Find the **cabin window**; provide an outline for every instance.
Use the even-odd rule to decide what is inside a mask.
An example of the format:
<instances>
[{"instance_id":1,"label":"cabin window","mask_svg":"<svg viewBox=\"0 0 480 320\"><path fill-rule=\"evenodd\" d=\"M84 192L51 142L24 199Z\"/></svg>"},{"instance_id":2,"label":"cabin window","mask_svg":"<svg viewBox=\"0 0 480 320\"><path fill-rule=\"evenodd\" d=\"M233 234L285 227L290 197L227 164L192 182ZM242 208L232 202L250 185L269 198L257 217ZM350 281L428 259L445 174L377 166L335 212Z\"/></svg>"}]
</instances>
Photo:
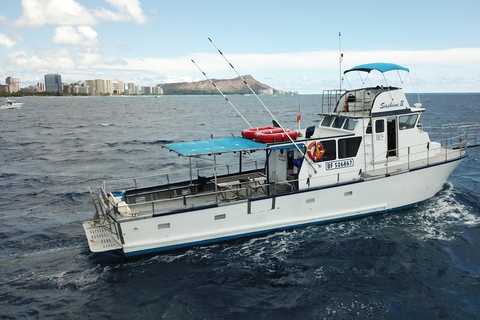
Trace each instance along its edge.
<instances>
[{"instance_id":1,"label":"cabin window","mask_svg":"<svg viewBox=\"0 0 480 320\"><path fill-rule=\"evenodd\" d=\"M333 126L331 127L338 128L342 128L343 124L344 123L346 118L344 117L336 117L333 123Z\"/></svg>"},{"instance_id":2,"label":"cabin window","mask_svg":"<svg viewBox=\"0 0 480 320\"><path fill-rule=\"evenodd\" d=\"M378 133L383 133L384 131L384 120L382 119L380 120L376 120L375 125L375 132Z\"/></svg>"},{"instance_id":3,"label":"cabin window","mask_svg":"<svg viewBox=\"0 0 480 320\"><path fill-rule=\"evenodd\" d=\"M418 114L411 114L413 115L409 115L401 116L399 118L399 129L402 130L414 128L418 117Z\"/></svg>"},{"instance_id":4,"label":"cabin window","mask_svg":"<svg viewBox=\"0 0 480 320\"><path fill-rule=\"evenodd\" d=\"M347 117L345 124L343 128L350 131L353 131L355 128L357 121L356 119L348 118Z\"/></svg>"},{"instance_id":5,"label":"cabin window","mask_svg":"<svg viewBox=\"0 0 480 320\"><path fill-rule=\"evenodd\" d=\"M329 127L331 125L332 121L334 118L334 116L328 115L326 116L325 116L321 124L322 126Z\"/></svg>"},{"instance_id":6,"label":"cabin window","mask_svg":"<svg viewBox=\"0 0 480 320\"><path fill-rule=\"evenodd\" d=\"M338 159L354 157L356 156L359 149L362 138L363 137L353 137L351 138L339 139L338 142Z\"/></svg>"},{"instance_id":7,"label":"cabin window","mask_svg":"<svg viewBox=\"0 0 480 320\"><path fill-rule=\"evenodd\" d=\"M327 140L325 141L321 141L322 144L325 151L320 161L331 161L336 159L336 141L334 140Z\"/></svg>"},{"instance_id":8,"label":"cabin window","mask_svg":"<svg viewBox=\"0 0 480 320\"><path fill-rule=\"evenodd\" d=\"M372 134L372 124L370 120L367 126L366 133L367 134Z\"/></svg>"}]
</instances>

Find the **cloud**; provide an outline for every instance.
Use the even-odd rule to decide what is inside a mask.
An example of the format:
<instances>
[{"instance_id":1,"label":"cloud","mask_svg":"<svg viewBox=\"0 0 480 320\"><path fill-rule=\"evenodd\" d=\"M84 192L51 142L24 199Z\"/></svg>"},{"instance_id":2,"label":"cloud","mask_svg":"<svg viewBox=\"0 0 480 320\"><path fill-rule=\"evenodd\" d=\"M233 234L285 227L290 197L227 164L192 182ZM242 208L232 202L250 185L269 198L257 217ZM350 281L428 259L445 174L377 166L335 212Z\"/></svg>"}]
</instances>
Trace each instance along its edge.
<instances>
[{"instance_id":1,"label":"cloud","mask_svg":"<svg viewBox=\"0 0 480 320\"><path fill-rule=\"evenodd\" d=\"M13 40L12 40L4 34L0 34L0 45L2 45L9 49L13 48L16 42Z\"/></svg>"},{"instance_id":2,"label":"cloud","mask_svg":"<svg viewBox=\"0 0 480 320\"><path fill-rule=\"evenodd\" d=\"M6 57L5 61L7 65L23 70L44 70L69 71L81 68L86 68L103 64L103 60L101 52L96 48L77 48L75 51L75 55L73 57L70 51L64 49L60 50L41 50L35 55L29 56L26 51L22 50L12 52Z\"/></svg>"},{"instance_id":3,"label":"cloud","mask_svg":"<svg viewBox=\"0 0 480 320\"><path fill-rule=\"evenodd\" d=\"M117 50L121 52L131 51L130 47L126 44L121 44L117 46Z\"/></svg>"},{"instance_id":4,"label":"cloud","mask_svg":"<svg viewBox=\"0 0 480 320\"><path fill-rule=\"evenodd\" d=\"M78 48L76 51L76 61L79 67L88 67L100 64L104 63L103 62L103 60L101 52L96 48Z\"/></svg>"},{"instance_id":5,"label":"cloud","mask_svg":"<svg viewBox=\"0 0 480 320\"><path fill-rule=\"evenodd\" d=\"M26 51L20 50L22 51L15 51L8 54L5 60L8 65L16 67L23 70L72 70L76 65L68 50L48 50L40 51L38 56L35 55L29 56Z\"/></svg>"},{"instance_id":6,"label":"cloud","mask_svg":"<svg viewBox=\"0 0 480 320\"><path fill-rule=\"evenodd\" d=\"M118 12L113 12L104 8L94 11L95 16L102 20L120 22L133 22L138 24L142 24L146 23L147 19L141 8L138 0L104 0L112 6L118 9Z\"/></svg>"},{"instance_id":7,"label":"cloud","mask_svg":"<svg viewBox=\"0 0 480 320\"><path fill-rule=\"evenodd\" d=\"M128 64L124 59L118 58L116 59L114 59L109 61L105 61L103 62L107 65L126 65Z\"/></svg>"},{"instance_id":8,"label":"cloud","mask_svg":"<svg viewBox=\"0 0 480 320\"><path fill-rule=\"evenodd\" d=\"M471 67L480 64L480 48L459 48L455 49L422 51L359 51L346 53L342 66L344 69L353 67L357 65L372 62L390 62L400 64L413 69L415 64L425 66L439 65L443 68L450 66ZM287 70L310 70L338 71L338 51L314 51L312 52L301 52L270 54L230 54L226 57L240 73L244 74L245 70L258 70L267 71L282 70L275 73ZM192 57L199 67L204 70L207 74L225 70L233 72L229 66L219 54L201 53L193 53L188 56L183 56L171 59L161 58L125 58L128 63L125 67L129 69L167 71L190 72L194 67L190 61Z\"/></svg>"},{"instance_id":9,"label":"cloud","mask_svg":"<svg viewBox=\"0 0 480 320\"><path fill-rule=\"evenodd\" d=\"M104 0L118 11L112 11L105 8L95 9L90 9L83 6L74 0L22 0L23 14L19 19L15 21L15 26L22 26L39 27L45 25L60 25L67 26L78 25L89 26L98 24L100 20L120 22L133 22L139 24L143 24L148 20L142 9L138 0Z\"/></svg>"},{"instance_id":10,"label":"cloud","mask_svg":"<svg viewBox=\"0 0 480 320\"><path fill-rule=\"evenodd\" d=\"M38 27L49 24L56 25L93 25L97 23L95 16L87 9L73 0L22 0L23 14L14 24L18 26L23 26Z\"/></svg>"},{"instance_id":11,"label":"cloud","mask_svg":"<svg viewBox=\"0 0 480 320\"><path fill-rule=\"evenodd\" d=\"M56 28L54 37L53 37L52 41L57 44L76 46L87 47L92 47L100 45L100 43L97 39L97 32L88 26L80 26L76 27L68 26L61 26Z\"/></svg>"}]
</instances>

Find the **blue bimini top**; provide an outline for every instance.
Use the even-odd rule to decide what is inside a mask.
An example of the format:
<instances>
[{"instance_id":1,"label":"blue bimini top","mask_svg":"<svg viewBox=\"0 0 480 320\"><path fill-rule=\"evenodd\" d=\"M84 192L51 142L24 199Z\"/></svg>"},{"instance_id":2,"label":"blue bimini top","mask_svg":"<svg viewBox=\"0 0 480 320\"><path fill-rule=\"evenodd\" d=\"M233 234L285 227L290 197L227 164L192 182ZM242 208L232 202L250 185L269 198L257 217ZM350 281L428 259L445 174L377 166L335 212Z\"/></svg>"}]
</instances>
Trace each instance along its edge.
<instances>
[{"instance_id":1,"label":"blue bimini top","mask_svg":"<svg viewBox=\"0 0 480 320\"><path fill-rule=\"evenodd\" d=\"M198 156L232 152L249 151L268 149L268 145L247 139L240 137L227 137L229 138L192 141L173 143L163 146L182 156Z\"/></svg>"},{"instance_id":2,"label":"blue bimini top","mask_svg":"<svg viewBox=\"0 0 480 320\"><path fill-rule=\"evenodd\" d=\"M344 75L348 72L355 71L361 71L370 73L372 70L376 70L381 72L383 73L389 71L397 70L401 70L409 72L409 69L396 64L390 63L371 63L369 64L365 64L357 66L348 70L344 71Z\"/></svg>"}]
</instances>

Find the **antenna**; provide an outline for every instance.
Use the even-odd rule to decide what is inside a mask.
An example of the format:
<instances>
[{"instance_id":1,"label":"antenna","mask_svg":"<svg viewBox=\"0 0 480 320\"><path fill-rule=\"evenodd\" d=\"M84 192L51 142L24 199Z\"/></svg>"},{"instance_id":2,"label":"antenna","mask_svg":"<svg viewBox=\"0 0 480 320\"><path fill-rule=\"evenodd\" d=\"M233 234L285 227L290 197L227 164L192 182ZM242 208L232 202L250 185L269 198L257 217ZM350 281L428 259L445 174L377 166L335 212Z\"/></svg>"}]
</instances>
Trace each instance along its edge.
<instances>
[{"instance_id":1,"label":"antenna","mask_svg":"<svg viewBox=\"0 0 480 320\"><path fill-rule=\"evenodd\" d=\"M342 75L342 71L343 53L341 51L341 32L339 32L339 73L340 89L341 91L343 79Z\"/></svg>"},{"instance_id":2,"label":"antenna","mask_svg":"<svg viewBox=\"0 0 480 320\"><path fill-rule=\"evenodd\" d=\"M215 84L195 62L192 58L191 60L194 65L195 65L217 90L225 99L233 108L247 124L250 128L253 128L250 124L243 116L238 110L229 100L226 95L223 94L223 93Z\"/></svg>"}]
</instances>

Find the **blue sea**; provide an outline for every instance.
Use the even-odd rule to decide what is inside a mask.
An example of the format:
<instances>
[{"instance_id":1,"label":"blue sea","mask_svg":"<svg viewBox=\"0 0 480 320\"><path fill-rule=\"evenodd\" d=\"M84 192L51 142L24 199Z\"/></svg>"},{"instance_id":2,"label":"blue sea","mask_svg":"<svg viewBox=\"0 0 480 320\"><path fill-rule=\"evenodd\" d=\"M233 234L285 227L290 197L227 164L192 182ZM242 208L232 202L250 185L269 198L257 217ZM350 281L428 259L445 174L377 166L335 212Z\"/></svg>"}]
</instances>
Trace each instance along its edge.
<instances>
[{"instance_id":1,"label":"blue sea","mask_svg":"<svg viewBox=\"0 0 480 320\"><path fill-rule=\"evenodd\" d=\"M90 253L81 223L93 216L94 208L88 192L89 187L97 189L102 180L154 174L165 168L181 168L186 162L161 146L166 143L238 135L247 125L224 98L211 96L20 98L24 105L21 110L0 110L0 319L480 319L480 147L470 149L470 154L454 172L436 196L409 209L343 222L305 227L206 246L200 246L129 260L113 252ZM480 94L421 94L420 99L427 111L421 121L425 127L457 122L480 121ZM317 123L321 105L321 95L299 95L295 96L260 96L263 102L286 128L296 128L296 116L301 108L302 128ZM229 96L230 101L253 126L271 125L271 118L255 96ZM418 95L409 95L410 103L416 102Z\"/></svg>"}]
</instances>

